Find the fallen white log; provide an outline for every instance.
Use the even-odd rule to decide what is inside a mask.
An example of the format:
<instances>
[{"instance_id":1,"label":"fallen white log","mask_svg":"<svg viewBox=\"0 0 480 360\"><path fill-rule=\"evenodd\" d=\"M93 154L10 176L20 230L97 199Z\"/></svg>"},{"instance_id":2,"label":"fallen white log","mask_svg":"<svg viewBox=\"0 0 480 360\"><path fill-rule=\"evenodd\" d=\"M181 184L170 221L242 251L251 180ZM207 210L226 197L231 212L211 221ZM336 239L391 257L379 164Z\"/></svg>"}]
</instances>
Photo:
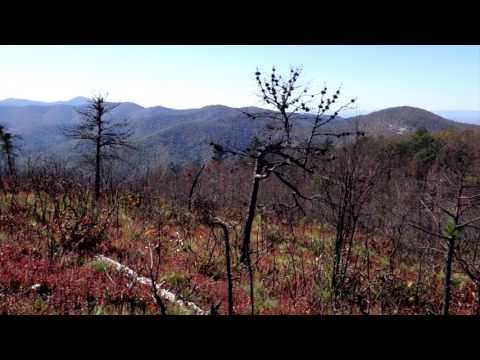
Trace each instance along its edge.
<instances>
[{"instance_id":1,"label":"fallen white log","mask_svg":"<svg viewBox=\"0 0 480 360\"><path fill-rule=\"evenodd\" d=\"M198 306L195 303L182 300L177 298L175 294L167 290L162 288L157 283L157 289L159 296L170 302L190 310L196 315L208 315L209 313L203 310ZM123 265L118 262L103 255L97 255L96 259L112 266L118 271L125 273L137 282L145 285L152 286L151 280L145 277L140 276L133 270L124 265Z\"/></svg>"}]
</instances>

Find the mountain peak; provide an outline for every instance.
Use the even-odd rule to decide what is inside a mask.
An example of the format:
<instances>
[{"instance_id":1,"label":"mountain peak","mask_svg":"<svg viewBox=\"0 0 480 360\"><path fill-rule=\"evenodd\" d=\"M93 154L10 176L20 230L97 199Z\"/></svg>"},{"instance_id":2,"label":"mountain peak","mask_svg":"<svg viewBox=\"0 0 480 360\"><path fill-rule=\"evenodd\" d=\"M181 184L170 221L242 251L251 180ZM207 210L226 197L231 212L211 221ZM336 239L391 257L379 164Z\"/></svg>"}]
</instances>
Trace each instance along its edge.
<instances>
[{"instance_id":1,"label":"mountain peak","mask_svg":"<svg viewBox=\"0 0 480 360\"><path fill-rule=\"evenodd\" d=\"M413 132L421 128L425 128L432 132L450 128L463 129L470 128L469 124L460 123L447 119L424 109L410 106L398 106L376 111L366 115L362 115L354 118L363 129L369 133L380 135L398 135Z\"/></svg>"},{"instance_id":2,"label":"mountain peak","mask_svg":"<svg viewBox=\"0 0 480 360\"><path fill-rule=\"evenodd\" d=\"M73 102L84 101L88 101L90 100L86 97L82 96L78 96L73 98L69 100L67 101L69 102Z\"/></svg>"},{"instance_id":3,"label":"mountain peak","mask_svg":"<svg viewBox=\"0 0 480 360\"><path fill-rule=\"evenodd\" d=\"M411 106L403 105L404 106L400 106L392 107L380 110L371 113L369 114L384 113L392 113L394 112L400 114L406 114L417 113L430 114L435 116L439 116L427 110L420 108Z\"/></svg>"},{"instance_id":4,"label":"mountain peak","mask_svg":"<svg viewBox=\"0 0 480 360\"><path fill-rule=\"evenodd\" d=\"M89 100L88 98L82 96L78 96L66 101L60 101L54 102L54 104L63 105L77 106L86 104Z\"/></svg>"}]
</instances>

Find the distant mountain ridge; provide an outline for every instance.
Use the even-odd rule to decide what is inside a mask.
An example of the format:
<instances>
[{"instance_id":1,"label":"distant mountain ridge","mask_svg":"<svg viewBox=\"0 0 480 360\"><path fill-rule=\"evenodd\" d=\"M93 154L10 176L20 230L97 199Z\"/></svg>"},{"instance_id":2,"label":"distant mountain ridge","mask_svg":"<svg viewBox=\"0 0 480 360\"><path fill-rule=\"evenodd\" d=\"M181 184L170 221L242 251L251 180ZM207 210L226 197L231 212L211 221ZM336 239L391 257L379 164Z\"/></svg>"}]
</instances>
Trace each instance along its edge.
<instances>
[{"instance_id":1,"label":"distant mountain ridge","mask_svg":"<svg viewBox=\"0 0 480 360\"><path fill-rule=\"evenodd\" d=\"M42 101L38 101L23 99L10 98L0 101L0 106L11 106L15 107L36 106L44 106L61 105L76 106L80 106L84 105L88 102L88 98L81 96L79 96L66 101L46 102Z\"/></svg>"},{"instance_id":2,"label":"distant mountain ridge","mask_svg":"<svg viewBox=\"0 0 480 360\"><path fill-rule=\"evenodd\" d=\"M246 108L232 108L221 105L211 105L196 109L177 110L159 106L145 108L132 102L122 102L110 114L114 118L128 119L133 131L133 140L138 150L137 155L133 155L135 164L175 162L188 162L194 160L205 159L211 156L210 142L215 141L239 148L247 146L253 137L261 134L267 123L259 119L251 120L242 113L247 109L251 112L261 112L266 110L252 107ZM0 123L6 124L11 131L23 137L22 157L43 156L74 157L73 142L62 135L62 127L78 123L79 116L75 109L85 104L88 99L83 97L77 97L70 100L48 103L17 99L8 99L0 102ZM413 132L422 127L430 131L436 131L448 128L464 129L480 127L473 125L455 122L425 110L407 106L402 106L373 112L369 114L345 118L340 117L331 122L323 129L327 132L361 130L370 135L394 136ZM305 135L312 127L312 117L306 115L298 124L295 130L297 135Z\"/></svg>"},{"instance_id":3,"label":"distant mountain ridge","mask_svg":"<svg viewBox=\"0 0 480 360\"><path fill-rule=\"evenodd\" d=\"M398 135L413 132L420 128L425 128L430 131L433 132L449 128L454 128L460 130L476 127L474 125L456 122L442 117L426 110L409 106L399 106L376 111L366 115L362 115L350 118L349 119L352 123L357 123L360 128L368 133L387 136Z\"/></svg>"}]
</instances>

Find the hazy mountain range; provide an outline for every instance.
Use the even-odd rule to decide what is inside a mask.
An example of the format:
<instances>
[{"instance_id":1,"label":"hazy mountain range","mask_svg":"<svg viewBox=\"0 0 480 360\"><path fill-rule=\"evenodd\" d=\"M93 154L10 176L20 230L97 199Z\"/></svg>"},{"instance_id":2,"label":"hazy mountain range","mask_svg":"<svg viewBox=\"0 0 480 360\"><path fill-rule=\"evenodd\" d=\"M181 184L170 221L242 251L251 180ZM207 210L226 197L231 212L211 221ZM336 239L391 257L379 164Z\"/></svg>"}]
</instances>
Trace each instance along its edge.
<instances>
[{"instance_id":1,"label":"hazy mountain range","mask_svg":"<svg viewBox=\"0 0 480 360\"><path fill-rule=\"evenodd\" d=\"M144 162L183 162L211 157L209 142L213 141L230 144L235 147L245 147L255 135L259 135L267 124L261 120L251 120L241 112L247 109L251 112L266 111L258 108L244 108L238 109L220 105L205 106L199 109L176 110L159 106L145 108L135 103L123 102L111 112L111 117L121 119L128 119L134 132L133 140L138 149L133 156L137 164ZM79 117L75 110L88 102L86 97L77 97L68 101L45 102L17 99L7 99L0 102L0 123L7 125L10 131L22 136L22 157L49 156L73 157L75 153L72 149L75 143L62 135L62 127L78 123ZM462 123L456 121L475 122L475 112L447 111L443 112L445 117L417 108L404 106L381 110L358 116L338 118L326 126L324 131L346 131L358 128L372 135L394 136L413 132L421 127L434 131L450 128L463 129L480 127L470 124ZM307 133L312 124L311 118L306 118L298 122L296 132L300 135ZM453 121L444 117L457 120Z\"/></svg>"},{"instance_id":2,"label":"hazy mountain range","mask_svg":"<svg viewBox=\"0 0 480 360\"><path fill-rule=\"evenodd\" d=\"M467 123L480 125L480 111L468 110L446 110L444 111L436 111L435 113L441 116L455 121Z\"/></svg>"},{"instance_id":3,"label":"hazy mountain range","mask_svg":"<svg viewBox=\"0 0 480 360\"><path fill-rule=\"evenodd\" d=\"M80 106L85 104L88 102L88 98L80 96L67 101L46 102L40 101L36 101L24 99L20 99L10 98L0 101L0 106L13 106L17 107L32 106L44 106L61 105Z\"/></svg>"}]
</instances>

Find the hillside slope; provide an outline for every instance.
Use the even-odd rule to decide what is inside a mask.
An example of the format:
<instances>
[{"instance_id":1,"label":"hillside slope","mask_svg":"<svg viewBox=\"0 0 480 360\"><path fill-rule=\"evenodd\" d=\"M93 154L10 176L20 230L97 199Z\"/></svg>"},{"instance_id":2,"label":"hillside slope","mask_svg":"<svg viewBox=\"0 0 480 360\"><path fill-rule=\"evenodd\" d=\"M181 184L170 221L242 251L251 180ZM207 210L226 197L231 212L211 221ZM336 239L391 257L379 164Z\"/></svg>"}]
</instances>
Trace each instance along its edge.
<instances>
[{"instance_id":1,"label":"hillside slope","mask_svg":"<svg viewBox=\"0 0 480 360\"><path fill-rule=\"evenodd\" d=\"M135 162L163 162L167 161L182 162L208 158L211 154L209 143L215 141L238 148L242 148L249 144L253 136L261 136L267 122L259 118L251 120L241 112L247 108L237 109L219 105L206 106L199 109L176 110L159 106L146 108L134 103L125 102L120 104L109 115L116 119L126 119L130 122L133 132L133 141L139 150L136 155L132 155ZM78 97L62 104L54 103L47 105L28 105L22 100L18 106L4 105L0 106L0 123L6 124L11 131L23 136L22 157L40 156L69 157L74 156L73 147L75 143L65 138L62 133L62 128L73 125L79 121L76 106L66 103L79 104L85 99ZM357 129L364 131L370 136L393 136L413 132L422 127L432 132L448 128L463 129L480 127L451 121L422 109L405 106L382 110L350 118L337 118L323 128L327 132L351 131ZM299 136L307 133L311 127L311 116L298 122L294 132ZM257 108L248 108L248 111L258 112L265 111Z\"/></svg>"},{"instance_id":2,"label":"hillside slope","mask_svg":"<svg viewBox=\"0 0 480 360\"><path fill-rule=\"evenodd\" d=\"M374 112L367 115L363 115L351 118L349 128L353 128L357 126L362 130L367 132L370 135L378 136L379 135L387 136L400 135L414 132L420 128L426 128L428 131L433 132L450 128L454 129L463 130L476 127L473 125L465 124L446 119L423 109L406 106L390 108Z\"/></svg>"}]
</instances>

